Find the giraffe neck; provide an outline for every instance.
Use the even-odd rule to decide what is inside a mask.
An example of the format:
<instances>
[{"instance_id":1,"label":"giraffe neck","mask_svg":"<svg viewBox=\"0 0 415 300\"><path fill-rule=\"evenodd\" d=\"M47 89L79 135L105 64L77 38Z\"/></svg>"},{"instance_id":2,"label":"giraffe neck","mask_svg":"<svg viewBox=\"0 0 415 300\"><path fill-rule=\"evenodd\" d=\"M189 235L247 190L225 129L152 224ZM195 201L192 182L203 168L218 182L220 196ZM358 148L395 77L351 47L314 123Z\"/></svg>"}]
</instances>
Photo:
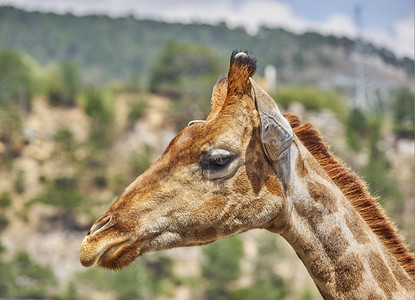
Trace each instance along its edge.
<instances>
[{"instance_id":1,"label":"giraffe neck","mask_svg":"<svg viewBox=\"0 0 415 300\"><path fill-rule=\"evenodd\" d=\"M413 296L414 288L413 280L392 255L388 251L336 185L332 181L313 157L296 141L292 151L292 170L297 170L291 175L290 183L289 198L281 216L284 221L269 229L280 234L289 242L305 265L324 298L329 299L407 299Z\"/></svg>"}]
</instances>

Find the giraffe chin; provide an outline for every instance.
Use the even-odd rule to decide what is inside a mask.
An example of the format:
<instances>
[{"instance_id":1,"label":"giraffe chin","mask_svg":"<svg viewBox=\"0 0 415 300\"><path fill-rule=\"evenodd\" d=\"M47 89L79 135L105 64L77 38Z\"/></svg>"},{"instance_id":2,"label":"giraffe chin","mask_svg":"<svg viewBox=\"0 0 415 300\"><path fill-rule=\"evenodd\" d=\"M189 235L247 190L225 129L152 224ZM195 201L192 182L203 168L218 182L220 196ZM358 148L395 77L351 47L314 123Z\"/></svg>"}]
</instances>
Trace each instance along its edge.
<instances>
[{"instance_id":1,"label":"giraffe chin","mask_svg":"<svg viewBox=\"0 0 415 300\"><path fill-rule=\"evenodd\" d=\"M112 246L105 251L101 255L96 262L97 266L108 269L121 269L127 266L135 260L140 254L139 252L128 244L118 244Z\"/></svg>"}]
</instances>

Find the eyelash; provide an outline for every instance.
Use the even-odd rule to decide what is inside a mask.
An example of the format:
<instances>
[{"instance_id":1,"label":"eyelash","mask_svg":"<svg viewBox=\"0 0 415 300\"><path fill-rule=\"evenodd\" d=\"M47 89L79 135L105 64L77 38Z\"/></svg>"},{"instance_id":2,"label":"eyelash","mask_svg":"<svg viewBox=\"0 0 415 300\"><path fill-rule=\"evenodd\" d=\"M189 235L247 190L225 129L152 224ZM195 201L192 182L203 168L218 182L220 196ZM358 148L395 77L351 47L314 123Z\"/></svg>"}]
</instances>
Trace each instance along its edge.
<instances>
[{"instance_id":1,"label":"eyelash","mask_svg":"<svg viewBox=\"0 0 415 300\"><path fill-rule=\"evenodd\" d=\"M216 169L221 169L226 167L233 159L233 155L215 155L213 156L208 156L204 162L202 162L202 166L206 168L207 169L214 171Z\"/></svg>"},{"instance_id":2,"label":"eyelash","mask_svg":"<svg viewBox=\"0 0 415 300\"><path fill-rule=\"evenodd\" d=\"M237 157L237 155L228 151L219 149L215 149L204 158L200 163L203 174L207 179L211 180L224 178L230 175L234 171L236 166L234 162Z\"/></svg>"}]
</instances>

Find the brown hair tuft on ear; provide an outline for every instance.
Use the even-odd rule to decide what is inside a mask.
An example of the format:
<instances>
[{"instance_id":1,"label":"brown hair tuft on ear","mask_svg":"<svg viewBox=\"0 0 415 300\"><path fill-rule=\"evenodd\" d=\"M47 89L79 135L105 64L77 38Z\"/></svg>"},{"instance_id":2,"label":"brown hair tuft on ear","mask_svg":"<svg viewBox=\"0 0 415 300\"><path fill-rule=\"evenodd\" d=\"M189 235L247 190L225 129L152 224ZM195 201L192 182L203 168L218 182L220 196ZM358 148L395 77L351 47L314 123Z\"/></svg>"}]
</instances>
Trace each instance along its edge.
<instances>
[{"instance_id":1,"label":"brown hair tuft on ear","mask_svg":"<svg viewBox=\"0 0 415 300\"><path fill-rule=\"evenodd\" d=\"M232 53L230 61L230 66L228 74L228 95L236 95L241 94L250 93L251 85L249 78L255 74L257 65L257 61L255 57L251 55L248 51L234 50Z\"/></svg>"},{"instance_id":2,"label":"brown hair tuft on ear","mask_svg":"<svg viewBox=\"0 0 415 300\"><path fill-rule=\"evenodd\" d=\"M248 72L249 77L251 77L255 74L257 65L257 61L250 51L244 50L239 50L237 49L232 52L231 56L230 63L231 66L235 64L239 67L245 66Z\"/></svg>"}]
</instances>

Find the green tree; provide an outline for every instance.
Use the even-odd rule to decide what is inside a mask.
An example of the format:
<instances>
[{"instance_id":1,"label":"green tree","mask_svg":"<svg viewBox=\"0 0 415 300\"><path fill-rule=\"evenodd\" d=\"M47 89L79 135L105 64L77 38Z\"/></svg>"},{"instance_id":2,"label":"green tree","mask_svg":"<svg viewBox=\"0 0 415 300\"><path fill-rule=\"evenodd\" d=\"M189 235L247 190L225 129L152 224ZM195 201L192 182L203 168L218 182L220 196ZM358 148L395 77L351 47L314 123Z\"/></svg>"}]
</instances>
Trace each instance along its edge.
<instances>
[{"instance_id":1,"label":"green tree","mask_svg":"<svg viewBox=\"0 0 415 300\"><path fill-rule=\"evenodd\" d=\"M31 107L31 102L33 94L33 77L32 72L29 66L19 54L0 50L0 104L5 105L3 104L17 103L20 108L26 111L29 111Z\"/></svg>"},{"instance_id":2,"label":"green tree","mask_svg":"<svg viewBox=\"0 0 415 300\"><path fill-rule=\"evenodd\" d=\"M8 159L17 157L24 146L23 131L22 116L21 112L17 109L15 105L11 104L7 104L0 107L0 142L5 148L5 150L1 156L0 154L0 158L4 158Z\"/></svg>"},{"instance_id":3,"label":"green tree","mask_svg":"<svg viewBox=\"0 0 415 300\"><path fill-rule=\"evenodd\" d=\"M10 265L2 260L0 260L0 295L3 297L7 297L16 296L15 293L17 291L18 287L16 281L15 275L11 272L10 267Z\"/></svg>"},{"instance_id":4,"label":"green tree","mask_svg":"<svg viewBox=\"0 0 415 300\"><path fill-rule=\"evenodd\" d=\"M53 137L56 146L56 152L59 156L64 157L69 159L73 159L74 157L74 152L76 148L75 140L74 135L70 129L66 128L60 128L58 130Z\"/></svg>"},{"instance_id":5,"label":"green tree","mask_svg":"<svg viewBox=\"0 0 415 300\"><path fill-rule=\"evenodd\" d=\"M274 267L275 256L284 257L284 252L278 245L277 237L263 234L258 244L258 253L255 260L254 278L253 283L251 286L235 291L232 298L236 300L262 299L263 300L284 299L287 293L287 290L284 284L282 277L275 272Z\"/></svg>"},{"instance_id":6,"label":"green tree","mask_svg":"<svg viewBox=\"0 0 415 300\"><path fill-rule=\"evenodd\" d=\"M205 297L208 299L213 299L217 300L224 299L230 299L232 292L229 286L231 282L239 278L240 274L240 261L243 256L243 244L242 239L238 236L234 236L229 238L213 243L202 248L204 260L201 266L203 276L206 281Z\"/></svg>"},{"instance_id":7,"label":"green tree","mask_svg":"<svg viewBox=\"0 0 415 300\"><path fill-rule=\"evenodd\" d=\"M303 70L308 64L308 63L304 55L304 52L300 51L296 51L292 56L292 61L294 66L296 70Z\"/></svg>"},{"instance_id":8,"label":"green tree","mask_svg":"<svg viewBox=\"0 0 415 300\"><path fill-rule=\"evenodd\" d=\"M60 177L47 184L43 192L42 192L28 202L25 206L29 207L37 203L43 203L57 208L58 210L55 221L59 221L59 224L63 226L64 229L73 230L80 230L76 221L76 213L82 209L82 204L87 203L85 197L78 191L79 185L77 179L72 177Z\"/></svg>"},{"instance_id":9,"label":"green tree","mask_svg":"<svg viewBox=\"0 0 415 300\"><path fill-rule=\"evenodd\" d=\"M246 288L241 289L233 293L232 299L239 300L251 300L258 299L265 300L284 299L286 295L286 289L284 283L282 279L279 275L271 273L266 279L262 280L256 280L254 284Z\"/></svg>"},{"instance_id":10,"label":"green tree","mask_svg":"<svg viewBox=\"0 0 415 300\"><path fill-rule=\"evenodd\" d=\"M128 104L129 110L127 118L130 126L139 119L142 118L145 112L149 107L149 103L148 99L143 96L134 96Z\"/></svg>"},{"instance_id":11,"label":"green tree","mask_svg":"<svg viewBox=\"0 0 415 300\"><path fill-rule=\"evenodd\" d=\"M315 111L320 111L324 109L328 109L335 113L340 120L344 121L347 116L347 107L345 102L341 95L335 92L323 90L312 86L281 86L276 92L273 97L279 105L285 108L288 108L290 104L295 102L300 103L308 110Z\"/></svg>"},{"instance_id":12,"label":"green tree","mask_svg":"<svg viewBox=\"0 0 415 300\"><path fill-rule=\"evenodd\" d=\"M408 87L404 87L397 90L393 98L392 107L394 126L394 132L397 138L414 138L414 94Z\"/></svg>"},{"instance_id":13,"label":"green tree","mask_svg":"<svg viewBox=\"0 0 415 300\"><path fill-rule=\"evenodd\" d=\"M216 55L208 48L200 45L190 44L183 44L172 42L166 45L152 71L150 81L150 91L156 93L163 93L171 96L176 99L187 93L195 92L187 81L191 79L195 82L206 77L213 75L217 78L219 69L218 62L220 61Z\"/></svg>"},{"instance_id":14,"label":"green tree","mask_svg":"<svg viewBox=\"0 0 415 300\"><path fill-rule=\"evenodd\" d=\"M80 81L77 69L74 64L68 61L61 61L53 71L49 78L48 89L48 93L49 103L54 106L63 106L70 107L76 105L76 99L80 89Z\"/></svg>"},{"instance_id":15,"label":"green tree","mask_svg":"<svg viewBox=\"0 0 415 300\"><path fill-rule=\"evenodd\" d=\"M212 87L222 71L219 57L207 47L199 45L174 43L167 44L154 66L150 75L150 91L154 93L160 93L168 96L175 100L175 110L172 115L176 122L178 128L184 127L190 119L201 119L210 111L210 99Z\"/></svg>"},{"instance_id":16,"label":"green tree","mask_svg":"<svg viewBox=\"0 0 415 300\"><path fill-rule=\"evenodd\" d=\"M0 261L0 295L4 297L21 298L42 299L51 298L53 290L57 285L57 280L51 269L47 266L39 264L31 258L27 252L23 252L21 251L16 254L10 262Z\"/></svg>"},{"instance_id":17,"label":"green tree","mask_svg":"<svg viewBox=\"0 0 415 300\"><path fill-rule=\"evenodd\" d=\"M133 73L132 73L127 80L122 88L123 91L129 93L140 93L141 91L141 84L140 77L137 72Z\"/></svg>"},{"instance_id":18,"label":"green tree","mask_svg":"<svg viewBox=\"0 0 415 300\"><path fill-rule=\"evenodd\" d=\"M12 202L11 196L9 192L2 192L0 195L0 207L1 207L3 211L3 209L10 206Z\"/></svg>"},{"instance_id":19,"label":"green tree","mask_svg":"<svg viewBox=\"0 0 415 300\"><path fill-rule=\"evenodd\" d=\"M392 208L395 209L402 206L402 198L396 183L396 179L390 171L391 167L390 163L387 158L385 153L381 146L380 142L382 138L383 119L380 117L372 117L369 122L369 160L366 166L360 171L369 184L370 188L374 194L380 196L380 202L383 203L390 200L391 203L393 203Z\"/></svg>"},{"instance_id":20,"label":"green tree","mask_svg":"<svg viewBox=\"0 0 415 300\"><path fill-rule=\"evenodd\" d=\"M82 272L76 275L74 281L77 287L104 291L111 291L115 293L117 299L121 300L138 299L148 300L152 299L156 299L160 296L168 293L169 288L172 289L172 279L174 279L172 270L173 266L173 260L162 255L153 255L150 259L148 256L140 258L137 262L132 264L121 271L109 273L108 271L97 268L93 268ZM79 297L79 299L89 299L86 297Z\"/></svg>"},{"instance_id":21,"label":"green tree","mask_svg":"<svg viewBox=\"0 0 415 300\"><path fill-rule=\"evenodd\" d=\"M12 200L11 196L9 192L2 192L0 195L0 234L9 225L9 221L6 215L6 209L11 205L12 201ZM0 254L4 249L0 241Z\"/></svg>"},{"instance_id":22,"label":"green tree","mask_svg":"<svg viewBox=\"0 0 415 300\"><path fill-rule=\"evenodd\" d=\"M101 149L108 147L112 143L113 139L113 132L112 128L113 116L109 104L106 100L103 92L95 88L91 88L86 91L85 98L84 109L88 116L90 116L92 120L91 124L90 139L89 139L92 146L97 150Z\"/></svg>"},{"instance_id":23,"label":"green tree","mask_svg":"<svg viewBox=\"0 0 415 300\"><path fill-rule=\"evenodd\" d=\"M13 181L13 183L14 191L19 194L20 194L24 193L25 189L25 172L22 170L20 169L16 171L16 175Z\"/></svg>"},{"instance_id":24,"label":"green tree","mask_svg":"<svg viewBox=\"0 0 415 300\"><path fill-rule=\"evenodd\" d=\"M348 116L346 126L347 130L346 134L348 143L350 148L358 152L361 148L362 139L364 139L368 136L369 132L367 116L363 111L358 108L353 108L350 112Z\"/></svg>"}]
</instances>

